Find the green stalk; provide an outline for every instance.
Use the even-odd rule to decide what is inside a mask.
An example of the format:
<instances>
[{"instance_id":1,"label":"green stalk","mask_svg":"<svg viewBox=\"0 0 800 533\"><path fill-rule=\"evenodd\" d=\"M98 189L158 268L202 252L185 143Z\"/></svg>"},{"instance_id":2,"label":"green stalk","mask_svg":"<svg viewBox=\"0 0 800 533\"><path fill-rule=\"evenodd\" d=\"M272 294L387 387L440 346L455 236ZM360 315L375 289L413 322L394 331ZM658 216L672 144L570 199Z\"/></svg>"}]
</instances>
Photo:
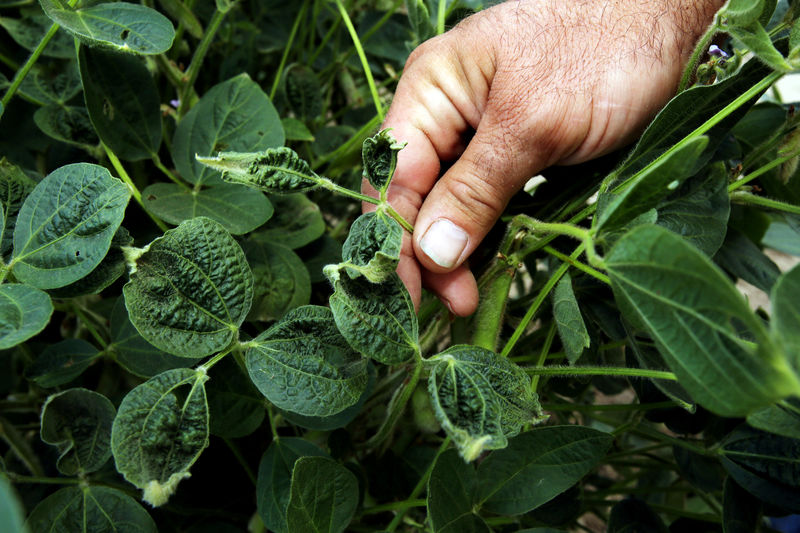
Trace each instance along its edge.
<instances>
[{"instance_id":1,"label":"green stalk","mask_svg":"<svg viewBox=\"0 0 800 533\"><path fill-rule=\"evenodd\" d=\"M116 155L106 144L101 142L101 144L107 155L112 165L117 172L121 180L127 185L136 201L160 229L165 232L169 229L164 222L155 216L144 206L141 193L133 182Z\"/></svg>"},{"instance_id":2,"label":"green stalk","mask_svg":"<svg viewBox=\"0 0 800 533\"><path fill-rule=\"evenodd\" d=\"M376 115L356 132L351 138L334 150L315 160L312 168L315 171L330 161L334 161L348 154L356 146L360 145L370 132L374 131L380 124L382 120L381 116Z\"/></svg>"},{"instance_id":3,"label":"green stalk","mask_svg":"<svg viewBox=\"0 0 800 533\"><path fill-rule=\"evenodd\" d=\"M558 376L562 377L571 376L601 376L634 377L677 381L677 378L673 372L646 369L621 367L585 366L548 366L544 367L529 367L523 368L527 373L534 376Z\"/></svg>"},{"instance_id":4,"label":"green stalk","mask_svg":"<svg viewBox=\"0 0 800 533\"><path fill-rule=\"evenodd\" d=\"M157 154L154 154L152 160L155 166L169 179L179 186L187 191L191 191L192 189L188 184L179 178L173 173L165 166L163 164Z\"/></svg>"},{"instance_id":5,"label":"green stalk","mask_svg":"<svg viewBox=\"0 0 800 533\"><path fill-rule=\"evenodd\" d=\"M20 475L10 472L6 472L5 475L7 475L12 482L17 483L45 484L66 485L75 485L79 484L83 481L78 478L59 478L39 476L26 476Z\"/></svg>"},{"instance_id":6,"label":"green stalk","mask_svg":"<svg viewBox=\"0 0 800 533\"><path fill-rule=\"evenodd\" d=\"M761 206L766 208L789 213L800 215L800 206L760 196L745 192L740 191L738 192L733 192L730 196L731 201L738 204Z\"/></svg>"},{"instance_id":7,"label":"green stalk","mask_svg":"<svg viewBox=\"0 0 800 533\"><path fill-rule=\"evenodd\" d=\"M404 410L416 387L422 371L423 365L421 357L417 356L412 374L409 378L395 394L389 404L387 415L376 434L365 443L365 447L370 448L376 448L382 446L384 442L391 434L397 421Z\"/></svg>"},{"instance_id":8,"label":"green stalk","mask_svg":"<svg viewBox=\"0 0 800 533\"><path fill-rule=\"evenodd\" d=\"M233 343L228 347L214 356L209 360L207 362L200 365L194 370L205 373L216 364L230 353L240 345L237 343Z\"/></svg>"},{"instance_id":9,"label":"green stalk","mask_svg":"<svg viewBox=\"0 0 800 533\"><path fill-rule=\"evenodd\" d=\"M548 355L557 330L556 323L552 322L550 325L548 332L535 365L536 368L543 367ZM540 375L536 375L532 376L531 383L531 389L534 393L537 392L538 386L540 379Z\"/></svg>"},{"instance_id":10,"label":"green stalk","mask_svg":"<svg viewBox=\"0 0 800 533\"><path fill-rule=\"evenodd\" d=\"M223 440L237 461L243 469L248 478L252 483L253 487L256 487L257 483L257 479L249 465L248 465L241 452L236 445L231 439L227 438L223 438Z\"/></svg>"},{"instance_id":11,"label":"green stalk","mask_svg":"<svg viewBox=\"0 0 800 533\"><path fill-rule=\"evenodd\" d=\"M504 269L481 290L481 296L479 305L474 317L474 332L472 344L492 351L496 351L503 323L503 319L511 285L516 272L515 267L509 266ZM495 260L503 263L503 259L495 259Z\"/></svg>"},{"instance_id":12,"label":"green stalk","mask_svg":"<svg viewBox=\"0 0 800 533\"><path fill-rule=\"evenodd\" d=\"M384 112L370 68L363 48L357 33L348 14L340 0L335 0L336 5L350 35L361 63L370 91L376 110L381 122L383 122L384 116Z\"/></svg>"},{"instance_id":13,"label":"green stalk","mask_svg":"<svg viewBox=\"0 0 800 533\"><path fill-rule=\"evenodd\" d=\"M182 118L188 110L190 106L191 95L194 90L194 84L198 76L206 54L212 42L219 27L227 12L216 10L203 35L192 58L189 66L184 76L186 80L180 93L180 102L178 110L178 116Z\"/></svg>"},{"instance_id":14,"label":"green stalk","mask_svg":"<svg viewBox=\"0 0 800 533\"><path fill-rule=\"evenodd\" d=\"M73 304L72 308L75 313L78 317L86 329L92 336L99 345L105 350L108 346L108 342L102 337L88 318L74 301L72 300Z\"/></svg>"},{"instance_id":15,"label":"green stalk","mask_svg":"<svg viewBox=\"0 0 800 533\"><path fill-rule=\"evenodd\" d=\"M32 474L37 477L44 477L44 471L37 456L36 456L28 443L20 433L9 421L0 416L0 439L6 442L10 449Z\"/></svg>"},{"instance_id":16,"label":"green stalk","mask_svg":"<svg viewBox=\"0 0 800 533\"><path fill-rule=\"evenodd\" d=\"M795 157L800 156L800 150L796 150L786 155L773 160L738 180L731 183L728 187L728 191L731 192L739 188L776 167L790 160Z\"/></svg>"},{"instance_id":17,"label":"green stalk","mask_svg":"<svg viewBox=\"0 0 800 533\"><path fill-rule=\"evenodd\" d=\"M572 258L555 249L548 245L543 247L543 250L557 258L563 262L568 264L592 276L605 284L610 285L610 279L606 275L590 266L574 258Z\"/></svg>"},{"instance_id":18,"label":"green stalk","mask_svg":"<svg viewBox=\"0 0 800 533\"><path fill-rule=\"evenodd\" d=\"M442 35L445 31L446 5L446 0L439 0L438 4L437 15L437 35Z\"/></svg>"},{"instance_id":19,"label":"green stalk","mask_svg":"<svg viewBox=\"0 0 800 533\"><path fill-rule=\"evenodd\" d=\"M290 52L295 38L301 22L304 18L308 5L308 0L303 2L300 10L293 23L288 40L283 52L270 92L270 100L274 100Z\"/></svg>"},{"instance_id":20,"label":"green stalk","mask_svg":"<svg viewBox=\"0 0 800 533\"><path fill-rule=\"evenodd\" d=\"M682 75L677 92L680 93L687 89L690 81L696 70L700 60L705 54L712 40L719 30L718 18L715 14L714 20L702 37L696 46L687 65L686 66Z\"/></svg>"},{"instance_id":21,"label":"green stalk","mask_svg":"<svg viewBox=\"0 0 800 533\"><path fill-rule=\"evenodd\" d=\"M389 503L370 507L363 510L361 514L364 515L376 514L389 511L404 510L415 507L424 507L428 504L426 499L410 499L402 501Z\"/></svg>"}]
</instances>

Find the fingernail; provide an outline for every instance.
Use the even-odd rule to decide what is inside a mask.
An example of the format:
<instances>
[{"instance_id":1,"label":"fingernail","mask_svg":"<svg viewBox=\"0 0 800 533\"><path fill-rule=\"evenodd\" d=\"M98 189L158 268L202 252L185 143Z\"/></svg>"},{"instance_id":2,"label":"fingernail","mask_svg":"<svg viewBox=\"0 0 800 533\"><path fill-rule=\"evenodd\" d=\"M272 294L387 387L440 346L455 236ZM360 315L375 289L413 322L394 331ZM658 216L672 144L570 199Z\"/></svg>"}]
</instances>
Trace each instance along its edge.
<instances>
[{"instance_id":1,"label":"fingernail","mask_svg":"<svg viewBox=\"0 0 800 533\"><path fill-rule=\"evenodd\" d=\"M465 231L447 219L438 219L428 228L420 241L420 246L427 256L438 265L445 268L449 268L455 265L466 247L468 240L468 236Z\"/></svg>"}]
</instances>

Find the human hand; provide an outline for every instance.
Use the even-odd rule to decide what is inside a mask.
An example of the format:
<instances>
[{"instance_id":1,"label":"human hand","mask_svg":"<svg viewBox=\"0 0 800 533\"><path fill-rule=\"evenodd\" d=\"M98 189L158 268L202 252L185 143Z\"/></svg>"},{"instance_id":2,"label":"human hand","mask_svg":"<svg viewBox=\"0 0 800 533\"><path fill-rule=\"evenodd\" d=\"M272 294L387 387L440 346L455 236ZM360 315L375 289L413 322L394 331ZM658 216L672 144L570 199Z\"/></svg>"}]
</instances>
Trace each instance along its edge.
<instances>
[{"instance_id":1,"label":"human hand","mask_svg":"<svg viewBox=\"0 0 800 533\"><path fill-rule=\"evenodd\" d=\"M410 55L383 127L392 128L394 137L409 144L398 154L398 164L388 197L395 209L415 226L413 240L406 236L397 271L418 307L423 284L439 296L454 314L466 316L478 307L477 284L464 262L495 223L514 193L546 166L576 164L619 148L633 139L676 91L683 65L723 0L584 0L564 3L556 0L519 0L503 3L469 17L448 32L422 44ZM441 162L453 163L440 178ZM377 195L365 180L364 193Z\"/></svg>"}]
</instances>

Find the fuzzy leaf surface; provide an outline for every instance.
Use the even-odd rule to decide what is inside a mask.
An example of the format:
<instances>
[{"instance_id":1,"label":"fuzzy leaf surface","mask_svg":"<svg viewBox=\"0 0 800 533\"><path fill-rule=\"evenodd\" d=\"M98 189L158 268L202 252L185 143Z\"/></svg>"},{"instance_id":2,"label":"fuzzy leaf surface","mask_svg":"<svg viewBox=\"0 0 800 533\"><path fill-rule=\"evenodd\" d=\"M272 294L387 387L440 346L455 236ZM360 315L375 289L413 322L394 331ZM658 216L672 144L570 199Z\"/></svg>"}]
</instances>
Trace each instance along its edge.
<instances>
[{"instance_id":1,"label":"fuzzy leaf surface","mask_svg":"<svg viewBox=\"0 0 800 533\"><path fill-rule=\"evenodd\" d=\"M4 158L0 158L0 205L4 214L3 225L0 229L2 233L0 240L0 254L4 257L12 250L12 236L18 213L25 199L37 184L24 173L21 169Z\"/></svg>"},{"instance_id":2,"label":"fuzzy leaf surface","mask_svg":"<svg viewBox=\"0 0 800 533\"><path fill-rule=\"evenodd\" d=\"M179 481L190 476L188 471L208 444L209 428L209 416L204 384L207 379L206 373L188 369L173 369L159 374L131 390L122 401L112 427L111 444L117 470L124 475L125 479L144 491L143 499L155 507L164 504L174 492Z\"/></svg>"},{"instance_id":3,"label":"fuzzy leaf surface","mask_svg":"<svg viewBox=\"0 0 800 533\"><path fill-rule=\"evenodd\" d=\"M584 349L590 346L590 338L572 287L571 278L567 272L553 290L553 313L560 338L570 364L574 364L582 354Z\"/></svg>"},{"instance_id":4,"label":"fuzzy leaf surface","mask_svg":"<svg viewBox=\"0 0 800 533\"><path fill-rule=\"evenodd\" d=\"M724 416L741 416L798 392L798 380L782 353L768 335L760 319L754 315L741 295L720 270L695 248L670 231L656 226L638 226L619 240L605 259L615 297L625 315L631 315L633 323L641 323L652 337L668 365L692 397L708 409ZM741 336L742 327L746 329L746 334L756 345Z\"/></svg>"},{"instance_id":5,"label":"fuzzy leaf surface","mask_svg":"<svg viewBox=\"0 0 800 533\"><path fill-rule=\"evenodd\" d=\"M89 45L96 46L109 47L123 52L150 55L166 52L172 45L175 33L172 23L163 15L151 8L138 4L123 2L102 3L76 9L69 8L61 0L39 0L46 15L65 30Z\"/></svg>"},{"instance_id":6,"label":"fuzzy leaf surface","mask_svg":"<svg viewBox=\"0 0 800 533\"><path fill-rule=\"evenodd\" d=\"M524 424L535 422L541 414L537 397L531 390L530 379L524 371L509 360L483 348L466 345L456 345L428 360L434 363L428 382L428 389L437 419L456 445L462 457L467 461L475 460L484 450L503 448L508 444L508 437L516 436Z\"/></svg>"},{"instance_id":7,"label":"fuzzy leaf surface","mask_svg":"<svg viewBox=\"0 0 800 533\"><path fill-rule=\"evenodd\" d=\"M393 137L388 129L384 129L375 135L366 139L363 143L362 148L363 175L380 194L382 199L384 199L394 173L397 163L397 154L406 144L400 143Z\"/></svg>"},{"instance_id":8,"label":"fuzzy leaf surface","mask_svg":"<svg viewBox=\"0 0 800 533\"><path fill-rule=\"evenodd\" d=\"M321 184L322 178L312 171L308 163L290 148L283 147L269 149L259 152L244 153L236 152L221 152L215 157L197 157L197 161L209 168L222 173L222 179L230 183L240 184L261 190L268 193L295 193L307 191L315 188Z\"/></svg>"},{"instance_id":9,"label":"fuzzy leaf surface","mask_svg":"<svg viewBox=\"0 0 800 533\"><path fill-rule=\"evenodd\" d=\"M185 222L152 242L144 253L136 261L136 269L123 289L130 319L142 336L153 345L171 354L184 357L199 357L212 354L226 347L235 337L251 306L253 291L253 277L241 247L220 224L208 218L198 217Z\"/></svg>"},{"instance_id":10,"label":"fuzzy leaf surface","mask_svg":"<svg viewBox=\"0 0 800 533\"><path fill-rule=\"evenodd\" d=\"M284 134L278 114L266 93L246 74L242 74L216 85L206 92L178 124L173 140L172 155L176 168L183 178L193 184L218 184L220 173L205 166L195 159L195 154L206 155L227 151L247 152L282 146L284 142Z\"/></svg>"},{"instance_id":11,"label":"fuzzy leaf surface","mask_svg":"<svg viewBox=\"0 0 800 533\"><path fill-rule=\"evenodd\" d=\"M329 309L317 306L303 306L289 312L277 323L254 339L246 354L246 365L251 378L256 386L267 399L278 407L307 416L329 416L338 413L357 402L367 384L368 378L365 360L358 356L339 332Z\"/></svg>"},{"instance_id":12,"label":"fuzzy leaf surface","mask_svg":"<svg viewBox=\"0 0 800 533\"><path fill-rule=\"evenodd\" d=\"M82 388L74 388L48 397L42 409L40 434L43 441L57 447L60 453L57 466L61 473L70 476L80 473L90 473L100 469L111 456L111 430L116 411L112 403L104 395Z\"/></svg>"},{"instance_id":13,"label":"fuzzy leaf surface","mask_svg":"<svg viewBox=\"0 0 800 533\"><path fill-rule=\"evenodd\" d=\"M18 284L3 284L0 288L0 349L10 348L30 338L40 332L48 324L53 308L50 298L45 292L26 285Z\"/></svg>"},{"instance_id":14,"label":"fuzzy leaf surface","mask_svg":"<svg viewBox=\"0 0 800 533\"><path fill-rule=\"evenodd\" d=\"M364 276L372 283L380 283L392 275L396 271L402 244L403 230L398 222L380 210L363 214L356 219L351 226L349 234L343 245L342 252L342 259L356 266L358 273Z\"/></svg>"},{"instance_id":15,"label":"fuzzy leaf surface","mask_svg":"<svg viewBox=\"0 0 800 533\"><path fill-rule=\"evenodd\" d=\"M77 163L60 167L38 183L23 204L19 212L13 238L14 251L12 261L13 273L19 281L43 289L63 287L87 275L102 261L109 249L113 238L122 221L131 193L127 186L113 176L102 166L85 163Z\"/></svg>"},{"instance_id":16,"label":"fuzzy leaf surface","mask_svg":"<svg viewBox=\"0 0 800 533\"><path fill-rule=\"evenodd\" d=\"M248 240L242 245L253 272L254 280L254 302L247 319L265 321L279 319L290 310L309 303L311 295L311 283L308 271L302 261L294 251L282 245L260 240Z\"/></svg>"},{"instance_id":17,"label":"fuzzy leaf surface","mask_svg":"<svg viewBox=\"0 0 800 533\"><path fill-rule=\"evenodd\" d=\"M312 532L327 533L339 533L345 531L356 510L359 497L358 481L353 473L345 467L330 459L323 457L301 457L295 462L292 474L290 494L286 516L288 533Z\"/></svg>"}]
</instances>

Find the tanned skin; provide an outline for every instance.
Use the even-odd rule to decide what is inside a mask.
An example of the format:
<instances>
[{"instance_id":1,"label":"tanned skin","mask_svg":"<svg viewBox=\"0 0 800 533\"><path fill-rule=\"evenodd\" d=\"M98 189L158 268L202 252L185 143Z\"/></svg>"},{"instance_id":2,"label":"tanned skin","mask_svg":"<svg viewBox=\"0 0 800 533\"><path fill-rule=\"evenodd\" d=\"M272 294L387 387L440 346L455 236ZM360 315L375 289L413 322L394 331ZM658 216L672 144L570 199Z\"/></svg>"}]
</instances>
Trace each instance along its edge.
<instances>
[{"instance_id":1,"label":"tanned skin","mask_svg":"<svg viewBox=\"0 0 800 533\"><path fill-rule=\"evenodd\" d=\"M682 71L694 47L724 1L720 0L511 0L470 16L451 30L422 44L409 57L383 127L392 128L394 137L409 144L399 154L397 170L388 197L393 206L416 227L412 239L406 237L398 271L417 307L423 285L438 295L454 314L464 316L473 313L479 300L475 278L464 263L496 221L515 192L546 166L582 163L630 143L676 92ZM442 220L448 232L445 240L423 239L433 223ZM443 175L439 175L442 162L453 163ZM376 193L366 182L362 190L376 197ZM443 241L445 252L432 260Z\"/></svg>"}]
</instances>

